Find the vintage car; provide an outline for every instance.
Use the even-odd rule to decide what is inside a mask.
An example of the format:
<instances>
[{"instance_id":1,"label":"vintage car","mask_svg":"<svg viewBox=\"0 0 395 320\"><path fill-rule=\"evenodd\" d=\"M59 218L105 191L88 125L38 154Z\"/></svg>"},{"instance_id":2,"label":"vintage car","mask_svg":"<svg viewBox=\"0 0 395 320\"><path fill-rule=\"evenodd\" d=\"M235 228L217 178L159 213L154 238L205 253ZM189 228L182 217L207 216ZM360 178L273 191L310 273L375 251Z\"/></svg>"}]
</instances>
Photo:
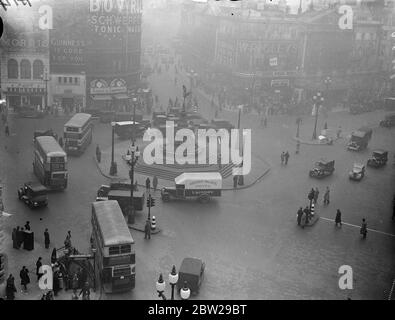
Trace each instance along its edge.
<instances>
[{"instance_id":1,"label":"vintage car","mask_svg":"<svg viewBox=\"0 0 395 320\"><path fill-rule=\"evenodd\" d=\"M48 191L46 187L37 182L28 182L24 184L24 186L18 189L18 198L26 203L31 209L40 207L44 207L48 205L48 197L47 195Z\"/></svg>"},{"instance_id":2,"label":"vintage car","mask_svg":"<svg viewBox=\"0 0 395 320\"><path fill-rule=\"evenodd\" d=\"M373 150L372 158L368 159L367 164L367 165L371 167L378 168L383 166L386 165L386 164L388 160L388 151L382 150L375 150L374 152Z\"/></svg>"},{"instance_id":3,"label":"vintage car","mask_svg":"<svg viewBox=\"0 0 395 320\"><path fill-rule=\"evenodd\" d=\"M117 200L120 207L125 216L128 212L130 203L131 192L131 188L130 183L122 182L113 182L109 185L101 185L97 193L96 201ZM136 211L140 211L144 209L145 192L134 189L133 196L133 207Z\"/></svg>"},{"instance_id":4,"label":"vintage car","mask_svg":"<svg viewBox=\"0 0 395 320\"><path fill-rule=\"evenodd\" d=\"M384 120L380 121L379 125L382 127L385 127L390 128L394 126L395 126L395 113L390 113L385 116Z\"/></svg>"},{"instance_id":5,"label":"vintage car","mask_svg":"<svg viewBox=\"0 0 395 320\"><path fill-rule=\"evenodd\" d=\"M178 291L186 285L190 290L192 294L198 294L201 285L204 278L205 264L201 259L193 258L184 258L181 264L178 275L177 288Z\"/></svg>"},{"instance_id":6,"label":"vintage car","mask_svg":"<svg viewBox=\"0 0 395 320\"><path fill-rule=\"evenodd\" d=\"M315 163L315 167L309 172L310 177L321 178L331 175L334 171L335 170L334 165L335 161L333 160L331 161L321 160Z\"/></svg>"},{"instance_id":7,"label":"vintage car","mask_svg":"<svg viewBox=\"0 0 395 320\"><path fill-rule=\"evenodd\" d=\"M352 171L349 172L349 179L357 181L359 181L364 177L365 173L365 165L364 165L360 163L354 163L354 165Z\"/></svg>"},{"instance_id":8,"label":"vintage car","mask_svg":"<svg viewBox=\"0 0 395 320\"><path fill-rule=\"evenodd\" d=\"M323 135L319 135L318 138L319 143L325 145L333 145L333 139L330 137Z\"/></svg>"}]
</instances>

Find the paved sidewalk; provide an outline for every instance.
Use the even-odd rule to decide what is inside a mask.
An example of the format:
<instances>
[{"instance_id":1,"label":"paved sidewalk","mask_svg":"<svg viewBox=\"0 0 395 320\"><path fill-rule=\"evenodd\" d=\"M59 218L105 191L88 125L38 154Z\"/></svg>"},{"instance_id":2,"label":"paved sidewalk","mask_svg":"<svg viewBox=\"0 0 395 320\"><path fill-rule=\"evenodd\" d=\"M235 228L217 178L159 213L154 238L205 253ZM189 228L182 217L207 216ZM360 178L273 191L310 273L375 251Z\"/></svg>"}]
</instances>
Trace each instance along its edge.
<instances>
[{"instance_id":1,"label":"paved sidewalk","mask_svg":"<svg viewBox=\"0 0 395 320\"><path fill-rule=\"evenodd\" d=\"M9 248L8 252L13 254L8 254L8 267L7 278L11 273L15 279L15 284L17 291L15 294L15 300L40 300L43 295L46 291L40 289L38 285L36 273L36 268L35 264L38 257L42 256L42 263L45 265L50 265L50 257L53 249L52 245L49 249L45 249L42 244L35 239L34 250L30 251L27 251L23 249L12 249L12 243L10 235L7 234L3 244L5 248ZM27 292L23 292L20 283L19 271L21 270L22 266L26 266L29 271L30 282ZM61 289L54 298L54 300L72 300L72 290L67 290ZM95 293L93 289L90 290L90 300L97 300L101 299L101 290L99 285ZM0 297L5 297L5 282L0 287ZM82 294L79 299L82 300ZM76 292L79 294L80 290Z\"/></svg>"}]
</instances>

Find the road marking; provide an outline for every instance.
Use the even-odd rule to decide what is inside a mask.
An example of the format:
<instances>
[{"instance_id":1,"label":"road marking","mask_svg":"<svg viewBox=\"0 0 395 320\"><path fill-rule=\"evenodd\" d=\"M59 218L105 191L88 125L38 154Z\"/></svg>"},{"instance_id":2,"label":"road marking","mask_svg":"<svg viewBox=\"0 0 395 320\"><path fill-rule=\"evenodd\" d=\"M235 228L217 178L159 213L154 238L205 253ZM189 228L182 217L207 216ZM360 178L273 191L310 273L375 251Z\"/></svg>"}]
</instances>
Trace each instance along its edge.
<instances>
[{"instance_id":1,"label":"road marking","mask_svg":"<svg viewBox=\"0 0 395 320\"><path fill-rule=\"evenodd\" d=\"M390 236L395 237L395 234L392 234L388 233L373 229L367 228L368 231L370 231L386 235ZM342 224L347 225L353 227L360 228L361 226L356 225L348 223L342 222ZM335 222L335 220L323 217L320 217L320 218L328 221Z\"/></svg>"}]
</instances>

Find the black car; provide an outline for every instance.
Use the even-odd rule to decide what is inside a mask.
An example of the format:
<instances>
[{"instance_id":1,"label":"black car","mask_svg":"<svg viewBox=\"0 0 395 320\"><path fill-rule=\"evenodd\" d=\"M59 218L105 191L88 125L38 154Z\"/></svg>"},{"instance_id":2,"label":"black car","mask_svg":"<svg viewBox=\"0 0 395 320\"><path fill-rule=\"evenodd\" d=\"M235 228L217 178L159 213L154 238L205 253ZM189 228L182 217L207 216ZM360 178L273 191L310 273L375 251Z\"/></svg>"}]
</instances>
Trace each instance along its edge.
<instances>
[{"instance_id":1,"label":"black car","mask_svg":"<svg viewBox=\"0 0 395 320\"><path fill-rule=\"evenodd\" d=\"M388 160L388 151L379 149L374 151L373 152L372 156L369 160L368 158L367 165L370 167L378 168L384 166L385 166Z\"/></svg>"},{"instance_id":2,"label":"black car","mask_svg":"<svg viewBox=\"0 0 395 320\"><path fill-rule=\"evenodd\" d=\"M310 177L318 178L322 178L330 175L333 174L333 173L335 169L334 167L335 161L333 160L331 161L321 160L315 163L315 167L309 172Z\"/></svg>"},{"instance_id":3,"label":"black car","mask_svg":"<svg viewBox=\"0 0 395 320\"><path fill-rule=\"evenodd\" d=\"M24 184L24 186L18 189L18 198L26 203L31 209L40 207L44 207L48 205L48 197L47 195L48 191L46 187L37 182L28 182Z\"/></svg>"}]
</instances>

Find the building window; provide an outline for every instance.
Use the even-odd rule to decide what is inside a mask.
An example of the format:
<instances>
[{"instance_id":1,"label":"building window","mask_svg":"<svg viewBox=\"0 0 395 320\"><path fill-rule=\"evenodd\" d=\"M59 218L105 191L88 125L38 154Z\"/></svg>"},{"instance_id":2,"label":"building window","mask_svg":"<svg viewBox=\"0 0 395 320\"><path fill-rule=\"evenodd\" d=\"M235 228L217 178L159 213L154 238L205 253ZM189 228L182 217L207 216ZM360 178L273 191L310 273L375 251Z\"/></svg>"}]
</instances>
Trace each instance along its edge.
<instances>
[{"instance_id":1,"label":"building window","mask_svg":"<svg viewBox=\"0 0 395 320\"><path fill-rule=\"evenodd\" d=\"M35 60L33 63L33 79L41 79L44 73L44 65L42 61L40 60Z\"/></svg>"},{"instance_id":2,"label":"building window","mask_svg":"<svg viewBox=\"0 0 395 320\"><path fill-rule=\"evenodd\" d=\"M67 82L67 77L63 77L63 83L66 84Z\"/></svg>"},{"instance_id":3,"label":"building window","mask_svg":"<svg viewBox=\"0 0 395 320\"><path fill-rule=\"evenodd\" d=\"M9 60L8 61L8 67L7 65L8 71L8 78L11 79L17 79L18 77L18 63L15 59L11 59Z\"/></svg>"},{"instance_id":4,"label":"building window","mask_svg":"<svg viewBox=\"0 0 395 320\"><path fill-rule=\"evenodd\" d=\"M21 79L31 79L31 64L29 60L23 59L21 62L20 69L21 67L20 76L21 74Z\"/></svg>"},{"instance_id":5,"label":"building window","mask_svg":"<svg viewBox=\"0 0 395 320\"><path fill-rule=\"evenodd\" d=\"M79 83L78 78L79 77L75 77L74 79L74 83L77 85Z\"/></svg>"},{"instance_id":6,"label":"building window","mask_svg":"<svg viewBox=\"0 0 395 320\"><path fill-rule=\"evenodd\" d=\"M62 82L62 77L58 77L58 84L61 84Z\"/></svg>"},{"instance_id":7,"label":"building window","mask_svg":"<svg viewBox=\"0 0 395 320\"><path fill-rule=\"evenodd\" d=\"M72 84L72 77L69 77L69 84Z\"/></svg>"}]
</instances>

